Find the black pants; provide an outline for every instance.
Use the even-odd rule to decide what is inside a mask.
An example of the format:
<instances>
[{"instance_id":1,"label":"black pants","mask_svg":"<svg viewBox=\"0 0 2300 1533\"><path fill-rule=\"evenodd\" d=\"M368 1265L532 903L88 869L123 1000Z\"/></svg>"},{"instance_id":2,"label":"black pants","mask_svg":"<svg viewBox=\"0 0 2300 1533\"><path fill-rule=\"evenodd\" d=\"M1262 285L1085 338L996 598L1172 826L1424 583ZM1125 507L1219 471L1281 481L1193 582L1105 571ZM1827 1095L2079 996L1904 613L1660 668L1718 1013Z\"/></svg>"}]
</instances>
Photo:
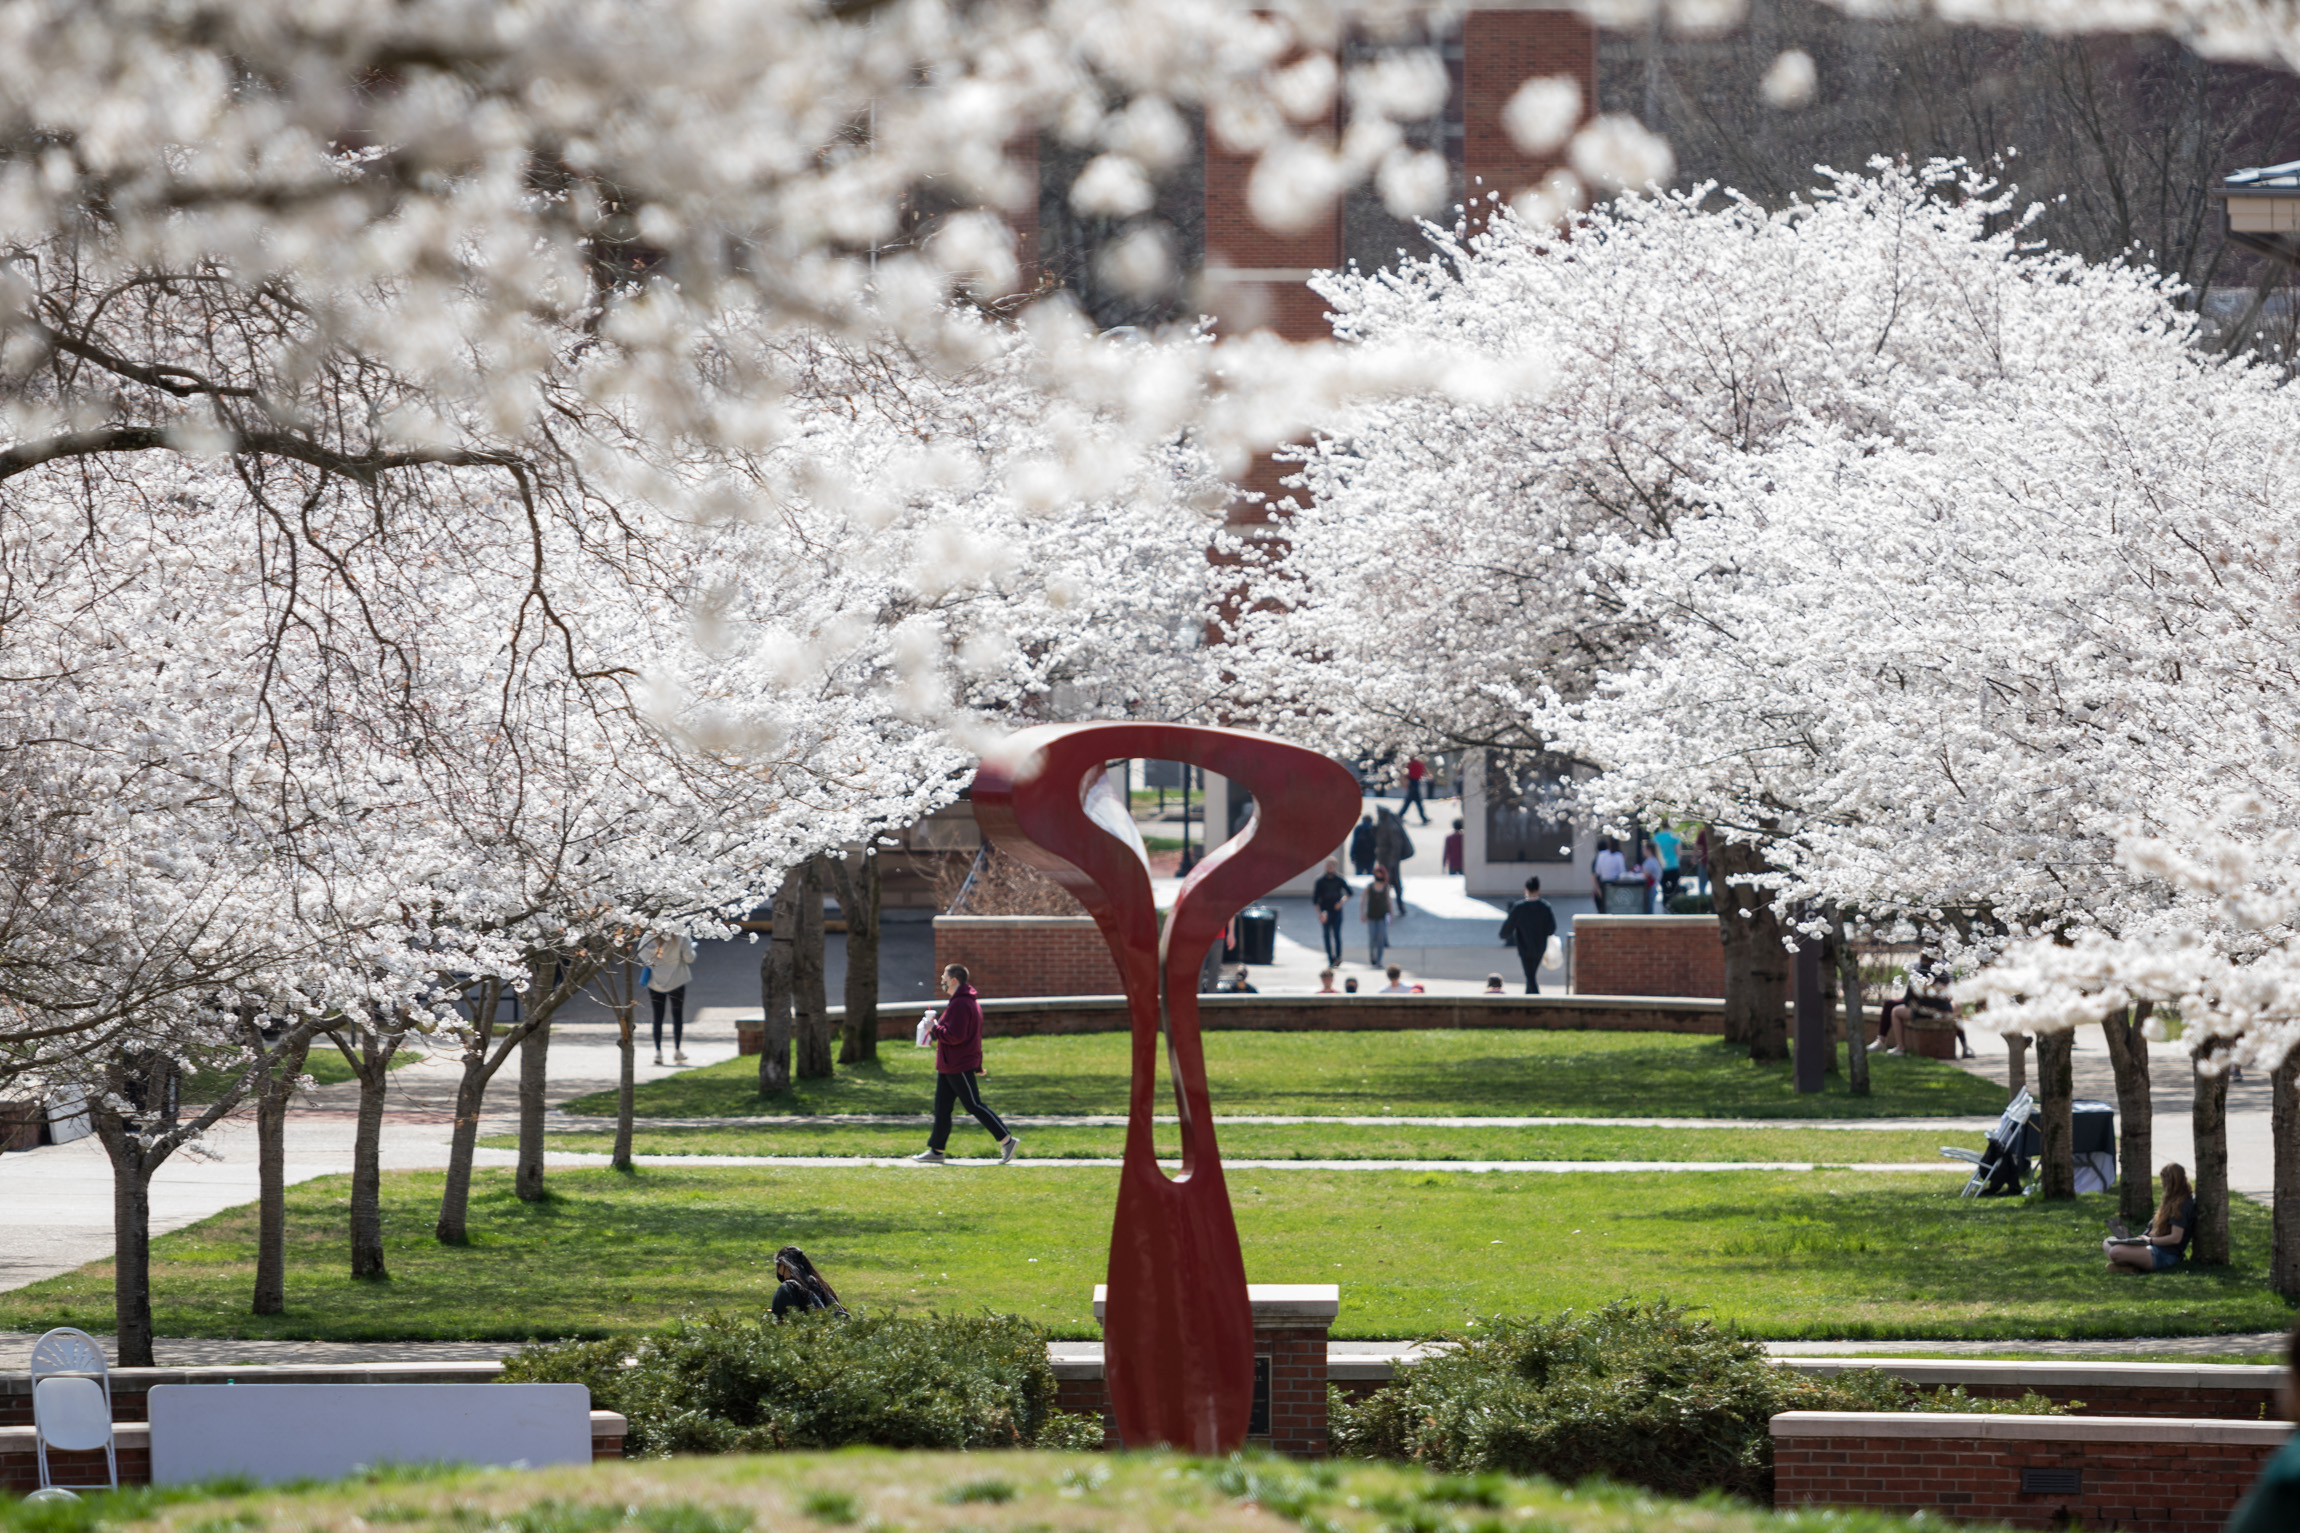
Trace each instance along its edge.
<instances>
[{"instance_id":1,"label":"black pants","mask_svg":"<svg viewBox=\"0 0 2300 1533\"><path fill-rule=\"evenodd\" d=\"M1326 958L1330 964L1339 965L1343 960L1343 922L1341 912L1337 910L1330 912L1321 911L1321 930Z\"/></svg>"},{"instance_id":2,"label":"black pants","mask_svg":"<svg viewBox=\"0 0 2300 1533\"><path fill-rule=\"evenodd\" d=\"M1423 797L1421 780L1416 779L1408 780L1405 796L1399 810L1399 817L1402 823L1404 814L1409 810L1418 810L1421 824L1426 825L1430 823Z\"/></svg>"},{"instance_id":3,"label":"black pants","mask_svg":"<svg viewBox=\"0 0 2300 1533\"><path fill-rule=\"evenodd\" d=\"M1539 995L1538 970L1546 952L1546 942L1539 948L1520 945L1518 950L1525 979L1525 995Z\"/></svg>"},{"instance_id":4,"label":"black pants","mask_svg":"<svg viewBox=\"0 0 2300 1533\"><path fill-rule=\"evenodd\" d=\"M945 1150L952 1128L954 1104L962 1104L996 1140L1002 1143L1009 1136L1004 1125L981 1097L977 1075L970 1073L938 1073L934 1110L934 1122L928 1147L938 1152Z\"/></svg>"},{"instance_id":5,"label":"black pants","mask_svg":"<svg viewBox=\"0 0 2300 1533\"><path fill-rule=\"evenodd\" d=\"M683 1014L686 986L682 986L670 992L649 991L652 1009L654 1051L659 1055L662 1049L663 1025L666 998L670 1003L675 1051L683 1047Z\"/></svg>"}]
</instances>

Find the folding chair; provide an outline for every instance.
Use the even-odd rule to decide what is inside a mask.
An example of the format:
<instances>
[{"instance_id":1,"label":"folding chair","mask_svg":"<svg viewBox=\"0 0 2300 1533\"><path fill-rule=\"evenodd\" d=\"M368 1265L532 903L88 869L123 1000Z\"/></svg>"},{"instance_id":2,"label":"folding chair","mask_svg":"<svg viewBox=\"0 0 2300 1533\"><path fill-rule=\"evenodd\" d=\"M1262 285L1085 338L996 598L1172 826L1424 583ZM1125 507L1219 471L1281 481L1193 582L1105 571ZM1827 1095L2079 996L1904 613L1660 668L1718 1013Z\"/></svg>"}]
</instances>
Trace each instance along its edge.
<instances>
[{"instance_id":1,"label":"folding chair","mask_svg":"<svg viewBox=\"0 0 2300 1533\"><path fill-rule=\"evenodd\" d=\"M2023 1088L2006 1107L1996 1128L1990 1132L1985 1150L1979 1153L1954 1147L1941 1147L1942 1156L1971 1163L1975 1168L1959 1196L1970 1197L2019 1193L2028 1179L2032 1140L2038 1134L2036 1105L2030 1092Z\"/></svg>"},{"instance_id":2,"label":"folding chair","mask_svg":"<svg viewBox=\"0 0 2300 1533\"><path fill-rule=\"evenodd\" d=\"M53 1486L48 1451L86 1452L101 1448L106 1456L107 1486L118 1488L108 1368L101 1347L87 1334L71 1327L49 1330L34 1345L31 1361L36 1454L39 1488Z\"/></svg>"}]
</instances>

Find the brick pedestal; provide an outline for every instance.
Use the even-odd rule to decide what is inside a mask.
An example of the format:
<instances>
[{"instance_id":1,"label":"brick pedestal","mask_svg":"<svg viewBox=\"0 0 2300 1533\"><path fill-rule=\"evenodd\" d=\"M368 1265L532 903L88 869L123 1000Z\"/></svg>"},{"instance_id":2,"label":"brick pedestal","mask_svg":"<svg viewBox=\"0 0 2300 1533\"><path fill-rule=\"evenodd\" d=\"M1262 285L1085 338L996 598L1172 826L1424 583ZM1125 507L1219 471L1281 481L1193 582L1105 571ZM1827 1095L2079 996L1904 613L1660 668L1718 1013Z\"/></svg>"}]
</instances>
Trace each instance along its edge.
<instances>
[{"instance_id":1,"label":"brick pedestal","mask_svg":"<svg viewBox=\"0 0 2300 1533\"><path fill-rule=\"evenodd\" d=\"M1583 916L1574 920L1571 989L1575 995L1723 997L1724 969L1721 929L1715 916Z\"/></svg>"},{"instance_id":2,"label":"brick pedestal","mask_svg":"<svg viewBox=\"0 0 2300 1533\"><path fill-rule=\"evenodd\" d=\"M1328 1339L1339 1303L1339 1285L1248 1285L1254 1323L1256 1370L1254 1413L1248 1444L1297 1458L1324 1458L1329 1450L1327 1419ZM1106 1380L1098 1348L1092 1357L1056 1358L1060 1406L1068 1410L1099 1410L1104 1418L1108 1446L1120 1446L1109 1421ZM1104 1316L1106 1288L1097 1284L1092 1305L1098 1323Z\"/></svg>"}]
</instances>

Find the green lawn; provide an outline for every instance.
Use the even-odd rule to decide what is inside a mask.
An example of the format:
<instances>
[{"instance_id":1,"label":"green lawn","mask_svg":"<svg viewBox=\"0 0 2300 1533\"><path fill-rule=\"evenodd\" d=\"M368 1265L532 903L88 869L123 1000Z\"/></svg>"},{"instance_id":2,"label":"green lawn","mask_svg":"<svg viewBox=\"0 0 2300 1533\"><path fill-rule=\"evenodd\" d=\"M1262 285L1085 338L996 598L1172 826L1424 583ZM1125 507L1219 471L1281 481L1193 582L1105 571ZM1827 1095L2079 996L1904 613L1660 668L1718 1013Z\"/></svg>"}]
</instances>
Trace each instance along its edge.
<instances>
[{"instance_id":1,"label":"green lawn","mask_svg":"<svg viewBox=\"0 0 2300 1533\"><path fill-rule=\"evenodd\" d=\"M1230 1461L1194 1461L1166 1454L938 1453L853 1449L837 1452L686 1458L533 1470L464 1471L382 1469L324 1485L263 1490L181 1487L91 1493L79 1504L0 1503L0 1528L10 1533L95 1533L132 1527L156 1533L248 1533L252 1530L393 1528L408 1533L735 1533L852 1528L907 1533L1292 1533L1499 1533L1642 1533L1662 1526L1697 1533L1914 1533L1942 1524L1846 1510L1781 1514L1718 1498L1683 1503L1593 1483L1573 1488L1495 1475L1444 1478L1418 1468L1361 1462L1303 1465L1256 1455Z\"/></svg>"},{"instance_id":2,"label":"green lawn","mask_svg":"<svg viewBox=\"0 0 2300 1533\"><path fill-rule=\"evenodd\" d=\"M1651 1129L1571 1125L1478 1128L1372 1125L1279 1125L1222 1124L1218 1143L1231 1159L1678 1161L1861 1163L1910 1162L1947 1166L1938 1153L1944 1143L1980 1151L1986 1136L1975 1132L1806 1128ZM925 1125L797 1123L783 1126L675 1127L636 1131L633 1150L639 1155L903 1156L923 1147ZM1115 1158L1124 1152L1122 1127L1062 1126L1021 1127L1025 1155L1041 1158ZM548 1149L603 1154L612 1148L612 1133L585 1131L547 1135ZM988 1154L992 1141L971 1119L961 1118L951 1140L952 1154L970 1157ZM1155 1132L1162 1154L1179 1154L1179 1126L1161 1123ZM487 1147L516 1148L515 1135L481 1140Z\"/></svg>"},{"instance_id":3,"label":"green lawn","mask_svg":"<svg viewBox=\"0 0 2300 1533\"><path fill-rule=\"evenodd\" d=\"M2232 1209L2237 1265L2141 1278L2106 1275L2096 1244L2114 1201L2105 1194L2068 1204L1958 1200L1953 1177L1842 1172L1622 1173L1336 1172L1238 1171L1229 1183L1253 1281L1340 1283L1339 1336L1408 1337L1460 1326L1479 1315L1552 1311L1630 1296L1697 1304L1759 1336L1978 1338L2210 1334L2288 1327L2292 1312L2265 1287L2269 1212L2246 1199ZM392 1282L356 1285L345 1276L344 1177L303 1183L290 1191L289 1313L262 1320L247 1314L256 1212L237 1208L154 1242L154 1306L160 1335L382 1339L586 1335L658 1325L684 1311L757 1311L771 1292L770 1253L788 1241L805 1247L851 1303L916 1311L994 1309L1029 1315L1064 1336L1093 1336L1088 1295L1103 1273L1116 1172L1105 1169L656 1167L626 1177L606 1170L553 1172L554 1199L531 1207L512 1198L508 1170L478 1174L469 1249L441 1248L428 1238L441 1180L437 1173L387 1173L384 1190ZM60 1323L109 1327L110 1264L101 1263L0 1296L0 1329L35 1331Z\"/></svg>"},{"instance_id":4,"label":"green lawn","mask_svg":"<svg viewBox=\"0 0 2300 1533\"><path fill-rule=\"evenodd\" d=\"M1839 1076L1813 1097L1795 1093L1787 1065L1754 1065L1710 1037L1646 1033L1444 1030L1352 1033L1210 1032L1204 1038L1214 1105L1221 1114L1740 1117L1819 1119L1995 1114L2004 1106L2004 1089L1943 1062L1873 1055L1871 1097L1852 1098ZM932 1054L890 1042L874 1065L851 1068L768 1100L756 1095L756 1059L742 1058L641 1085L636 1111L651 1117L917 1113L932 1105ZM1122 1033L991 1039L986 1047L985 1095L999 1111L1031 1116L1125 1112L1130 1040ZM571 1112L612 1116L614 1093L601 1093L568 1103Z\"/></svg>"}]
</instances>

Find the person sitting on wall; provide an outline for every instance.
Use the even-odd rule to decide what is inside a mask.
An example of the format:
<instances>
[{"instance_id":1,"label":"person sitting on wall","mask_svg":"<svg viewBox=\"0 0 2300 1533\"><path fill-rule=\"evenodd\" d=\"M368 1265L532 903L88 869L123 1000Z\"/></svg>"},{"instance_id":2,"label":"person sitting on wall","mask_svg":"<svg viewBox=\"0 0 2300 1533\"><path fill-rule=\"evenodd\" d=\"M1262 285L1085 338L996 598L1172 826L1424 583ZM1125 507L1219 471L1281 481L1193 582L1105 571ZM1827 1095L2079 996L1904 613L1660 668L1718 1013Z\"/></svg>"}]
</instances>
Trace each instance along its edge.
<instances>
[{"instance_id":1,"label":"person sitting on wall","mask_svg":"<svg viewBox=\"0 0 2300 1533\"><path fill-rule=\"evenodd\" d=\"M1505 993L1503 977L1497 973L1489 973L1483 993L1487 995L1501 995Z\"/></svg>"},{"instance_id":2,"label":"person sitting on wall","mask_svg":"<svg viewBox=\"0 0 2300 1533\"><path fill-rule=\"evenodd\" d=\"M1340 993L1335 984L1335 972L1331 967L1320 970L1319 977L1319 988L1316 994L1327 995Z\"/></svg>"},{"instance_id":3,"label":"person sitting on wall","mask_svg":"<svg viewBox=\"0 0 2300 1533\"><path fill-rule=\"evenodd\" d=\"M1239 965L1230 981L1221 988L1226 992L1240 994L1259 994L1258 990L1252 985L1246 965Z\"/></svg>"},{"instance_id":4,"label":"person sitting on wall","mask_svg":"<svg viewBox=\"0 0 2300 1533\"><path fill-rule=\"evenodd\" d=\"M1359 982L1356 976L1351 976L1344 980L1343 989L1345 994L1354 995L1359 994Z\"/></svg>"},{"instance_id":5,"label":"person sitting on wall","mask_svg":"<svg viewBox=\"0 0 2300 1533\"><path fill-rule=\"evenodd\" d=\"M848 1313L829 1284L821 1276L801 1249L791 1244L777 1252L774 1268L780 1281L771 1305L773 1319L779 1324L788 1313L828 1310L843 1318Z\"/></svg>"},{"instance_id":6,"label":"person sitting on wall","mask_svg":"<svg viewBox=\"0 0 2300 1533\"><path fill-rule=\"evenodd\" d=\"M2112 1271L2125 1270L2143 1273L2169 1271L2186 1257L2194 1237L2197 1215L2197 1201L2184 1166L2168 1162L2159 1173L2164 1196L2146 1233L2140 1236L2112 1237L2102 1242Z\"/></svg>"},{"instance_id":7,"label":"person sitting on wall","mask_svg":"<svg viewBox=\"0 0 2300 1533\"><path fill-rule=\"evenodd\" d=\"M1955 1018L1955 1007L1948 991L1948 971L1935 954L1924 951L1909 969L1904 997L1886 1008L1880 1019L1880 1037L1868 1046L1871 1050L1886 1046L1888 1054L1902 1055L1908 1046L1907 1029L1912 1017ZM1956 1024L1956 1037L1964 1058L1975 1057L1960 1023Z\"/></svg>"},{"instance_id":8,"label":"person sitting on wall","mask_svg":"<svg viewBox=\"0 0 2300 1533\"><path fill-rule=\"evenodd\" d=\"M1384 973L1388 983L1379 993L1384 994L1412 994L1411 989L1402 982L1402 970L1400 965L1393 963L1386 966Z\"/></svg>"}]
</instances>

